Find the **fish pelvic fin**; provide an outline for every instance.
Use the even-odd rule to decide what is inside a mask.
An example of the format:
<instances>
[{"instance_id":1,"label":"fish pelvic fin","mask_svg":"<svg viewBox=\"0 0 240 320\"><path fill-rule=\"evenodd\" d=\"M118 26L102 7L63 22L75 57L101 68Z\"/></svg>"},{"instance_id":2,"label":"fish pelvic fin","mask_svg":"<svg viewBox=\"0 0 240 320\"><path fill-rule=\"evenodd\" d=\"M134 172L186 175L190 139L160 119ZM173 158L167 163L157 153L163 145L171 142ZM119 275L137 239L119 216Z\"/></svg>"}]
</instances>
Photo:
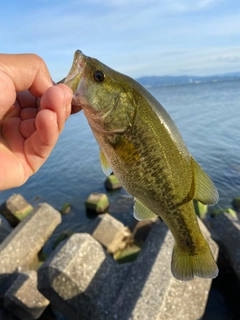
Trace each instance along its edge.
<instances>
[{"instance_id":1,"label":"fish pelvic fin","mask_svg":"<svg viewBox=\"0 0 240 320\"><path fill-rule=\"evenodd\" d=\"M141 202L136 198L133 200L135 201L134 206L134 210L133 214L135 218L135 219L140 220L145 220L155 218L158 216L149 209Z\"/></svg>"},{"instance_id":2,"label":"fish pelvic fin","mask_svg":"<svg viewBox=\"0 0 240 320\"><path fill-rule=\"evenodd\" d=\"M101 149L100 150L100 160L103 172L106 176L108 176L112 173L112 169L111 169L105 156Z\"/></svg>"},{"instance_id":3,"label":"fish pelvic fin","mask_svg":"<svg viewBox=\"0 0 240 320\"><path fill-rule=\"evenodd\" d=\"M193 194L192 198L206 205L213 205L217 203L219 198L218 192L212 181L208 175L204 171L196 161L192 158L191 160L194 174L194 187Z\"/></svg>"},{"instance_id":4,"label":"fish pelvic fin","mask_svg":"<svg viewBox=\"0 0 240 320\"><path fill-rule=\"evenodd\" d=\"M175 243L173 250L172 257L171 270L174 277L178 280L184 281L188 281L194 278L194 276L206 279L211 279L217 277L218 273L218 268L216 263L214 259L208 244L207 244L205 252L200 254L195 254L193 255L186 252L181 251Z\"/></svg>"}]
</instances>

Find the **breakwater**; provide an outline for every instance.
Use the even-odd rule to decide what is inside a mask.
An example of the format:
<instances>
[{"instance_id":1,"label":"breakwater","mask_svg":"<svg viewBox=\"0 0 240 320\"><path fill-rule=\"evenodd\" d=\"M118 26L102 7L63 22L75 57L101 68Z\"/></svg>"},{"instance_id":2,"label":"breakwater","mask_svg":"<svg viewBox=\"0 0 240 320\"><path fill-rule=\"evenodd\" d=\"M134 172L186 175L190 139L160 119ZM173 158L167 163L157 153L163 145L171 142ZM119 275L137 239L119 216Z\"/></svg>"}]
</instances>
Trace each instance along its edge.
<instances>
[{"instance_id":1,"label":"breakwater","mask_svg":"<svg viewBox=\"0 0 240 320\"><path fill-rule=\"evenodd\" d=\"M2 216L0 226L0 286L1 290L0 319L7 319L33 319L46 319L46 314L51 313L51 319L121 320L140 319L150 320L155 319L184 319L194 320L203 317L212 281L196 278L189 282L179 282L172 277L170 270L170 264L173 241L172 236L163 222L158 219L148 222L144 225L136 223L133 228L129 228L107 213L99 215L90 223L82 228L81 232L65 233L52 245L53 249L49 256L45 255L42 249L55 229L61 222L61 213L46 203L39 204L33 208L21 195L13 195L2 205L0 211L11 222L10 226ZM239 220L228 213L221 213L211 220L210 233L203 223L199 220L202 231L209 242L216 259L218 254L218 246L212 237L218 242L224 245L228 259L236 275L240 280L239 257L240 229ZM136 255L134 261L122 264L117 260L119 253L129 249L137 238L139 243L143 240L140 252ZM146 230L145 237L141 236L142 228Z\"/></svg>"}]
</instances>

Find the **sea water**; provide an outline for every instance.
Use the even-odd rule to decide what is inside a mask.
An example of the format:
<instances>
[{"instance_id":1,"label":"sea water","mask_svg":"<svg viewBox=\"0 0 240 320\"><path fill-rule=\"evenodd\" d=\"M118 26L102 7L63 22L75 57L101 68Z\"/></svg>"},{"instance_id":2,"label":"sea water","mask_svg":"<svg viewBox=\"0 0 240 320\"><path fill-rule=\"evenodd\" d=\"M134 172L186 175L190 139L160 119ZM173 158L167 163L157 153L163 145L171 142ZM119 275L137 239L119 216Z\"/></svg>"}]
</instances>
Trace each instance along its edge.
<instances>
[{"instance_id":1,"label":"sea water","mask_svg":"<svg viewBox=\"0 0 240 320\"><path fill-rule=\"evenodd\" d=\"M152 87L148 89L160 102L172 117L178 127L189 150L193 156L210 176L218 189L220 197L219 202L214 208L223 208L230 207L232 198L240 195L240 81L232 81L230 82L222 82L204 83L173 86ZM74 218L68 220L69 227L77 230L77 225L81 225L88 221L83 203L91 192L106 192L103 184L105 179L99 160L99 149L82 111L70 117L66 124L57 144L50 157L38 172L34 175L21 187L0 192L0 205L13 193L20 193L33 205L39 202L47 202L59 210L65 202L69 202L75 209ZM109 193L110 202L116 202L118 198L126 195L125 190ZM132 212L122 212L116 217L124 222L132 218Z\"/></svg>"}]
</instances>

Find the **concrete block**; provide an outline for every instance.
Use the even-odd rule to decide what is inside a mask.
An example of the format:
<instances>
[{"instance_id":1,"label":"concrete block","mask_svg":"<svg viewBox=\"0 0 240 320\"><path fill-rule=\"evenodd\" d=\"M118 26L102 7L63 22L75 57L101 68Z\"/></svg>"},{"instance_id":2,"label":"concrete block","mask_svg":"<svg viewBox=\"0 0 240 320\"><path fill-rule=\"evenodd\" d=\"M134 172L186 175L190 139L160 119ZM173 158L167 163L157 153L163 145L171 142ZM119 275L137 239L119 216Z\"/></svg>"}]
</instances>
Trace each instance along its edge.
<instances>
[{"instance_id":1,"label":"concrete block","mask_svg":"<svg viewBox=\"0 0 240 320\"><path fill-rule=\"evenodd\" d=\"M128 243L132 241L132 236L130 230L126 227L125 227L123 223L119 221L109 214L102 214L97 217L94 221L87 225L82 228L81 232L85 232L88 233L105 247L109 253L113 254L122 249L125 248Z\"/></svg>"},{"instance_id":2,"label":"concrete block","mask_svg":"<svg viewBox=\"0 0 240 320\"><path fill-rule=\"evenodd\" d=\"M128 264L122 269L120 265L116 265L112 258L105 252L101 245L88 234L74 234L66 241L57 247L53 254L49 257L38 271L38 288L51 302L54 308L61 312L70 320L74 320L78 319L85 320L99 320L104 319L110 310L129 269Z\"/></svg>"},{"instance_id":3,"label":"concrete block","mask_svg":"<svg viewBox=\"0 0 240 320\"><path fill-rule=\"evenodd\" d=\"M3 203L0 207L0 213L8 220L10 224L14 227L28 215L33 209L33 207L19 194L14 194L8 198L5 203Z\"/></svg>"},{"instance_id":4,"label":"concrete block","mask_svg":"<svg viewBox=\"0 0 240 320\"><path fill-rule=\"evenodd\" d=\"M4 307L20 319L25 320L29 320L38 319L41 315L47 306L48 306L49 302L37 289L37 274L34 270L20 273L15 281L5 294L4 299Z\"/></svg>"},{"instance_id":5,"label":"concrete block","mask_svg":"<svg viewBox=\"0 0 240 320\"><path fill-rule=\"evenodd\" d=\"M119 181L115 175L109 175L105 181L104 184L106 189L109 190L113 190L120 189L122 187Z\"/></svg>"},{"instance_id":6,"label":"concrete block","mask_svg":"<svg viewBox=\"0 0 240 320\"><path fill-rule=\"evenodd\" d=\"M153 320L174 319L195 320L200 318L204 312L208 294L212 280L199 279L197 278L187 282L176 281L171 274L170 268L172 249L174 241L172 236L163 222L157 221L153 227L147 238L143 248L136 261L134 262L126 280L109 316L107 319L124 320ZM218 251L218 247L209 237L208 231L205 236L210 242L210 246L213 251L215 258Z\"/></svg>"},{"instance_id":7,"label":"concrete block","mask_svg":"<svg viewBox=\"0 0 240 320\"><path fill-rule=\"evenodd\" d=\"M240 221L227 213L223 213L211 219L211 226L221 242L226 251L226 253L233 268L235 272L240 280Z\"/></svg>"},{"instance_id":8,"label":"concrete block","mask_svg":"<svg viewBox=\"0 0 240 320\"><path fill-rule=\"evenodd\" d=\"M32 212L16 227L2 243L0 246L0 293L3 288L4 281L7 281L11 274L20 268L26 268L34 261L36 256L56 227L61 221L61 214L51 206L45 203L36 206Z\"/></svg>"},{"instance_id":9,"label":"concrete block","mask_svg":"<svg viewBox=\"0 0 240 320\"><path fill-rule=\"evenodd\" d=\"M12 229L12 228L8 222L6 221L4 217L0 215L0 245L2 241L11 233Z\"/></svg>"},{"instance_id":10,"label":"concrete block","mask_svg":"<svg viewBox=\"0 0 240 320\"><path fill-rule=\"evenodd\" d=\"M97 213L101 213L106 212L107 208L109 207L109 203L108 198L106 195L107 194L93 192L95 193L93 193L90 194L85 203L86 209Z\"/></svg>"},{"instance_id":11,"label":"concrete block","mask_svg":"<svg viewBox=\"0 0 240 320\"><path fill-rule=\"evenodd\" d=\"M116 301L113 306L112 311L108 319L125 320L135 319L148 320L156 319L156 317L159 313L159 309L161 305L168 288L168 284L171 278L170 265L171 252L173 243L172 236L166 231L168 230L165 224L159 222L155 224L147 238L142 250L138 256L136 261L132 263L132 266L120 293Z\"/></svg>"},{"instance_id":12,"label":"concrete block","mask_svg":"<svg viewBox=\"0 0 240 320\"><path fill-rule=\"evenodd\" d=\"M96 222L96 228L92 231L92 236L98 241L106 248L108 252L113 254L119 250L121 250L126 247L126 246L131 240L132 239L130 230L126 227L121 222L117 220L112 216L108 214L104 214L106 215L100 215L97 220L96 218L95 224Z\"/></svg>"}]
</instances>

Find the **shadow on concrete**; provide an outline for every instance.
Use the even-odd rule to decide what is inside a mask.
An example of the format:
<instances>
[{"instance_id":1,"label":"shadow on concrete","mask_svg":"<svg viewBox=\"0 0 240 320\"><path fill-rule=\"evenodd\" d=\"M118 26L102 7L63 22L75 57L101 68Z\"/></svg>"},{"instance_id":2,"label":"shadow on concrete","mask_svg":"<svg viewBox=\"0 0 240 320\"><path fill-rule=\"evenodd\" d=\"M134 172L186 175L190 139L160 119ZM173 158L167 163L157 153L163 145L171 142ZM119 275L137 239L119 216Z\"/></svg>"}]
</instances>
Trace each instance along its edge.
<instances>
[{"instance_id":1,"label":"shadow on concrete","mask_svg":"<svg viewBox=\"0 0 240 320\"><path fill-rule=\"evenodd\" d=\"M217 263L219 267L219 274L217 278L213 279L207 303L205 312L201 320L240 320L239 296L240 298L240 282L233 269L229 262L226 251L222 243L218 241L219 250L219 254Z\"/></svg>"}]
</instances>

